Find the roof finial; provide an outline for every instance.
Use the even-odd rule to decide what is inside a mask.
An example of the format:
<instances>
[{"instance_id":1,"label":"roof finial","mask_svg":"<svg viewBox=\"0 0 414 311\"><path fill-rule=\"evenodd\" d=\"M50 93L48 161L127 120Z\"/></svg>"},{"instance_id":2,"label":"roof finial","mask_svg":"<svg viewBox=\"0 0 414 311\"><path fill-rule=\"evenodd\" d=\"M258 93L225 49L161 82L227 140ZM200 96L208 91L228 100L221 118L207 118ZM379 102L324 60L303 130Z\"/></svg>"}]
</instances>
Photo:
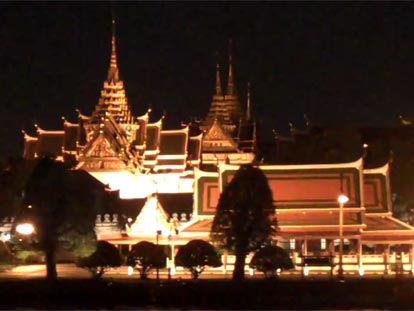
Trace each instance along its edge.
<instances>
[{"instance_id":1,"label":"roof finial","mask_svg":"<svg viewBox=\"0 0 414 311\"><path fill-rule=\"evenodd\" d=\"M235 91L233 77L233 73L232 54L232 41L230 38L229 43L229 72L228 77L227 94L225 95L230 96L236 96Z\"/></svg>"},{"instance_id":2,"label":"roof finial","mask_svg":"<svg viewBox=\"0 0 414 311\"><path fill-rule=\"evenodd\" d=\"M115 19L112 19L112 34L111 49L110 66L108 72L108 82L118 82L119 80L119 73L117 65L116 45L115 26Z\"/></svg>"},{"instance_id":3,"label":"roof finial","mask_svg":"<svg viewBox=\"0 0 414 311\"><path fill-rule=\"evenodd\" d=\"M217 96L221 97L222 95L222 89L220 75L220 66L218 62L216 65L216 89L215 96Z\"/></svg>"},{"instance_id":4,"label":"roof finial","mask_svg":"<svg viewBox=\"0 0 414 311\"><path fill-rule=\"evenodd\" d=\"M251 106L250 89L250 82L248 82L247 89L247 100L246 115L246 119L247 121L251 120Z\"/></svg>"}]
</instances>

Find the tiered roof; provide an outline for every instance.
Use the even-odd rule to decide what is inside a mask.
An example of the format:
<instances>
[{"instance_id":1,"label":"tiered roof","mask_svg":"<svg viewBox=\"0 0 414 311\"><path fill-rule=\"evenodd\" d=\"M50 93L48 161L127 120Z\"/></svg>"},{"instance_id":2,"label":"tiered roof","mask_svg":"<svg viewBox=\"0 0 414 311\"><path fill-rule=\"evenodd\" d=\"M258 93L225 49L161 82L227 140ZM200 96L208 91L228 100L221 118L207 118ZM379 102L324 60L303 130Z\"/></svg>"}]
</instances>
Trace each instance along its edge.
<instances>
[{"instance_id":1,"label":"tiered roof","mask_svg":"<svg viewBox=\"0 0 414 311\"><path fill-rule=\"evenodd\" d=\"M201 138L199 134L191 136L187 127L167 131L163 130L163 117L155 122L150 122L151 112L150 108L143 116L133 117L128 102L123 82L120 78L116 50L115 23L113 21L110 63L98 103L90 116L84 115L78 111L78 122L72 123L63 118L63 130L57 131L49 131L37 128L37 136L33 137L24 132L25 147L24 158L33 158L45 156L53 156L63 160L72 160L78 163L76 168L91 171L112 171L127 170L133 173L156 172L184 172L189 164L196 166L200 165L201 155Z\"/></svg>"},{"instance_id":2,"label":"tiered roof","mask_svg":"<svg viewBox=\"0 0 414 311\"><path fill-rule=\"evenodd\" d=\"M364 198L366 210L364 221L367 227L361 232L362 241L366 243L382 243L386 244L391 243L411 243L414 239L414 231L413 227L392 216L389 175L389 165L388 163L383 166L378 168L364 170Z\"/></svg>"},{"instance_id":3,"label":"tiered roof","mask_svg":"<svg viewBox=\"0 0 414 311\"><path fill-rule=\"evenodd\" d=\"M234 154L243 153L250 153L252 157L248 157L247 163L253 161L256 141L256 127L255 122L251 119L250 96L250 84L248 88L247 105L246 112L243 112L240 103L234 81L233 62L231 48L231 42L230 44L228 77L226 91L223 92L221 83L219 63L216 67L216 82L215 89L209 111L205 119L200 122L200 127L204 133L203 144L203 164L214 164L217 160L221 162L226 161L226 159L235 158Z\"/></svg>"}]
</instances>

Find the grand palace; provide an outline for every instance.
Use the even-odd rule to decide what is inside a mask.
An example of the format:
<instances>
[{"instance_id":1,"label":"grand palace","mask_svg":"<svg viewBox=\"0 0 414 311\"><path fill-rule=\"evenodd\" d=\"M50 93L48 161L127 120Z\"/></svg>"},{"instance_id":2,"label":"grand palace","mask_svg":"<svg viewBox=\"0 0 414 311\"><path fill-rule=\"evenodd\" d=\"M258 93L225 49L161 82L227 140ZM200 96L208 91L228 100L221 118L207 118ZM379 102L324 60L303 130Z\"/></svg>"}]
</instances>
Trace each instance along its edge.
<instances>
[{"instance_id":1,"label":"grand palace","mask_svg":"<svg viewBox=\"0 0 414 311\"><path fill-rule=\"evenodd\" d=\"M217 63L216 80L208 114L203 117L168 130L163 127L165 117L153 120L151 108L139 116L132 115L124 83L121 79L117 61L116 36L113 30L109 68L98 102L90 116L77 111L77 120L68 120L62 116L62 128L55 130L45 129L35 124L35 136L24 131L24 158L31 159L52 155L58 160L73 163L75 170L84 170L130 206L123 210L122 203L117 212L96 215L96 238L127 247L143 240L169 245L174 249L193 239L209 240L210 229L220 193L232 179L240 165L250 163L260 168L265 174L272 190L279 226L278 243L289 252L296 263L300 263L301 257L309 255L328 255L337 256L339 239L343 237L345 241L344 262L346 271L367 271L381 266L387 272L399 258L408 272L414 270L414 227L392 216L389 158L374 166L366 164L366 146L361 146L361 152L348 161L307 163L279 163L271 160L261 161L258 156L258 139L255 119L252 115L250 89L248 87L245 104L240 102L236 86L231 49L226 68L227 75L223 78L221 68ZM224 269L231 268L231 257L229 253ZM348 197L348 202L337 202L340 195ZM121 218L128 221L120 226ZM284 140L279 136L279 144Z\"/></svg>"}]
</instances>

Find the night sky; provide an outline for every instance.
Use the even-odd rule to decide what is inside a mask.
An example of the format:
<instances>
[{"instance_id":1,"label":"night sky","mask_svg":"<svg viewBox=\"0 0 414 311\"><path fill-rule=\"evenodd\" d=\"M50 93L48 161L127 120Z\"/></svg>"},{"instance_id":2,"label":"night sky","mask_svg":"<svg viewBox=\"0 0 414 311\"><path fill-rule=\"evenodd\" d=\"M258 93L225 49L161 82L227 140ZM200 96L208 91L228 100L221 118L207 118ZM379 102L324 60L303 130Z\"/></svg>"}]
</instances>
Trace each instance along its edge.
<instances>
[{"instance_id":1,"label":"night sky","mask_svg":"<svg viewBox=\"0 0 414 311\"><path fill-rule=\"evenodd\" d=\"M135 115L143 114L150 105L156 118L166 111L167 127L177 127L181 121L188 121L190 117L204 117L208 111L214 86L216 61L220 61L224 74L227 70L228 40L232 38L236 84L244 106L247 80L251 82L253 114L270 136L272 127L282 133L288 131L288 122L293 122L297 128L304 128L303 114L306 113L313 122L323 124L370 126L388 126L396 123L399 114L414 115L414 2L223 2L211 3L189 2L98 2L77 3L73 2L1 2L0 7L0 80L1 97L0 114L0 150L2 154L21 155L23 146L22 129L34 135L34 123L45 129L62 129L61 115L76 122L76 108L89 115L97 102L109 64L112 14L116 20L118 63L129 101Z\"/></svg>"}]
</instances>

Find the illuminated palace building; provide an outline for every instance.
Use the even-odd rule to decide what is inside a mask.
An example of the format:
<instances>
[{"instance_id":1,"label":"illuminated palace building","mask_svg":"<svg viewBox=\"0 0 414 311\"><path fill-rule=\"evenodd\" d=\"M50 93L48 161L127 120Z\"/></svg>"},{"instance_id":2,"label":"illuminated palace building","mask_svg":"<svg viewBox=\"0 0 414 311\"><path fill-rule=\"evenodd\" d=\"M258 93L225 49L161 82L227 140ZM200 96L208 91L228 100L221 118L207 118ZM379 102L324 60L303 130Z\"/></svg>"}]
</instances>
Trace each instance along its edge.
<instances>
[{"instance_id":1,"label":"illuminated palace building","mask_svg":"<svg viewBox=\"0 0 414 311\"><path fill-rule=\"evenodd\" d=\"M227 87L222 91L220 69L218 65L215 90L207 117L172 130L163 129L164 117L152 121L150 108L142 116L133 116L118 69L115 36L113 32L109 70L98 102L91 115L87 116L78 111L77 121L73 123L63 118L63 129L50 131L36 125L36 136L30 136L24 131L24 158L29 159L53 155L59 160L74 163L74 168L87 172L119 196L128 208L119 207L117 213L97 215L96 232L98 239L106 240L117 245L131 245L144 240L170 245L173 253L176 246L182 245L193 239L209 240L209 234L220 192L231 181L240 164L255 163L266 175L273 193L279 225L278 241L285 249L289 250L298 264L304 255L338 255L338 238L343 237L345 242L344 255L345 270L356 271L375 269L381 264L387 272L397 255L393 250L394 245L406 245L402 260L406 269L412 270L414 266L413 256L414 228L392 217L389 178L389 163L384 163L376 168L364 169L363 155L347 163L282 165L267 163L256 163L256 126L250 113L250 93L244 106L240 104L235 87L231 51L229 57ZM341 210L338 200L340 193L349 198ZM231 268L231 255L224 255L225 269Z\"/></svg>"}]
</instances>

